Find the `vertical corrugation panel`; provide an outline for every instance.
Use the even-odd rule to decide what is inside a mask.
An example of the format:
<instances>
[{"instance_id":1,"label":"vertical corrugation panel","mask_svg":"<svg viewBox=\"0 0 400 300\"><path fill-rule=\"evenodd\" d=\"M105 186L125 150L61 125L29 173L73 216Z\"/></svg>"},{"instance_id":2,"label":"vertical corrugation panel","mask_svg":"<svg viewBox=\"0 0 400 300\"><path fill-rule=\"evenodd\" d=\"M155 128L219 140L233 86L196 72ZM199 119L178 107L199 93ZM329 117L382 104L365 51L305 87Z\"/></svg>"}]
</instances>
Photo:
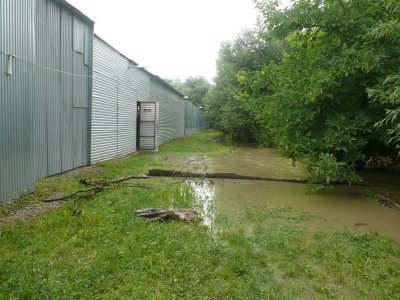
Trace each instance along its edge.
<instances>
[{"instance_id":1,"label":"vertical corrugation panel","mask_svg":"<svg viewBox=\"0 0 400 300\"><path fill-rule=\"evenodd\" d=\"M159 102L160 107L158 129L158 140L159 144L161 144L180 137L184 136L185 122L185 100L178 95L174 93L169 89L160 84L159 79L155 79L151 78L151 101Z\"/></svg>"},{"instance_id":2,"label":"vertical corrugation panel","mask_svg":"<svg viewBox=\"0 0 400 300\"><path fill-rule=\"evenodd\" d=\"M114 66L119 64L120 57L113 52L101 41L95 37L94 42L94 53L93 70L94 74L93 83L92 110L92 125L91 154L91 163L113 158L118 155L118 77Z\"/></svg>"},{"instance_id":3,"label":"vertical corrugation panel","mask_svg":"<svg viewBox=\"0 0 400 300\"><path fill-rule=\"evenodd\" d=\"M184 136L185 116L185 100L180 96L174 96L174 100L176 103L177 110L176 119L176 131L175 129L176 136L175 138L183 137Z\"/></svg>"},{"instance_id":4,"label":"vertical corrugation panel","mask_svg":"<svg viewBox=\"0 0 400 300\"><path fill-rule=\"evenodd\" d=\"M136 140L137 102L136 89L134 83L133 73L132 73L128 63L125 68L125 72L122 72L120 76L121 79L119 83L118 96L118 156L128 154L136 151Z\"/></svg>"},{"instance_id":5,"label":"vertical corrugation panel","mask_svg":"<svg viewBox=\"0 0 400 300\"><path fill-rule=\"evenodd\" d=\"M95 36L94 43L94 75L92 105L92 128L91 151L91 162L95 162L110 159L122 155L128 154L136 151L136 138L137 98L136 87L143 82L137 69L131 68L128 59L119 54L119 53L100 39Z\"/></svg>"},{"instance_id":6,"label":"vertical corrugation panel","mask_svg":"<svg viewBox=\"0 0 400 300\"><path fill-rule=\"evenodd\" d=\"M194 133L195 131L195 118L194 114L193 103L187 100L185 102L185 135L190 135Z\"/></svg>"},{"instance_id":7,"label":"vertical corrugation panel","mask_svg":"<svg viewBox=\"0 0 400 300\"><path fill-rule=\"evenodd\" d=\"M204 129L208 128L208 123L204 115L203 109L202 111L199 107L198 109L199 113L199 129Z\"/></svg>"},{"instance_id":8,"label":"vertical corrugation panel","mask_svg":"<svg viewBox=\"0 0 400 300\"><path fill-rule=\"evenodd\" d=\"M73 163L74 167L86 165L89 163L88 158L88 152L89 148L88 144L89 126L89 111L88 107L89 99L89 83L91 82L87 77L81 76L74 76L73 87L73 138ZM83 55L74 51L73 56L73 70L74 74L89 75L89 68L83 64Z\"/></svg>"},{"instance_id":9,"label":"vertical corrugation panel","mask_svg":"<svg viewBox=\"0 0 400 300\"><path fill-rule=\"evenodd\" d=\"M90 92L91 81L90 77L79 77L82 87L74 88L74 76L62 72L75 73L82 75L90 75L91 59L88 66L83 66L83 55L77 53L80 57L80 66L73 68L73 51L72 16L69 10L50 0L0 0L0 51L16 54L12 76L5 76L6 56L1 52L0 98L0 200L8 199L17 196L23 191L33 187L35 178L48 176L88 163L88 152L87 141L89 129L89 108ZM72 107L73 91L79 91L80 102L83 107L74 115ZM89 30L93 35L93 24L85 23ZM78 158L73 164L73 154ZM93 51L90 43L89 51Z\"/></svg>"},{"instance_id":10,"label":"vertical corrugation panel","mask_svg":"<svg viewBox=\"0 0 400 300\"><path fill-rule=\"evenodd\" d=\"M187 100L186 99L185 108L185 135L190 135L194 133L199 131L199 130L207 128L207 123L204 117L203 111L196 105L191 102Z\"/></svg>"},{"instance_id":11,"label":"vertical corrugation panel","mask_svg":"<svg viewBox=\"0 0 400 300\"><path fill-rule=\"evenodd\" d=\"M39 66L35 65L34 70L34 94L33 115L35 116L34 121L34 152L35 174L36 178L44 177L48 175L48 118L48 109L47 105L48 101L48 93L46 89L47 78L47 71ZM35 62L40 65L47 66L47 24L48 20L47 15L47 1L43 0L36 0L35 13Z\"/></svg>"},{"instance_id":12,"label":"vertical corrugation panel","mask_svg":"<svg viewBox=\"0 0 400 300\"><path fill-rule=\"evenodd\" d=\"M48 170L48 176L62 172L61 163L61 121L60 117L62 112L61 89L61 73L47 70L44 92L47 102L47 129L48 155L47 160ZM45 51L46 59L46 66L53 70L60 70L61 55L60 28L60 8L51 1L47 1L47 34L44 38L46 47Z\"/></svg>"},{"instance_id":13,"label":"vertical corrugation panel","mask_svg":"<svg viewBox=\"0 0 400 300\"><path fill-rule=\"evenodd\" d=\"M75 17L74 16L73 23L73 50L75 51L83 54L85 51L84 34L85 36L85 25L79 18Z\"/></svg>"},{"instance_id":14,"label":"vertical corrugation panel","mask_svg":"<svg viewBox=\"0 0 400 300\"><path fill-rule=\"evenodd\" d=\"M193 104L193 108L194 122L193 120L194 129L193 127L194 132L196 132L200 130L200 113L201 111L197 106Z\"/></svg>"},{"instance_id":15,"label":"vertical corrugation panel","mask_svg":"<svg viewBox=\"0 0 400 300\"><path fill-rule=\"evenodd\" d=\"M74 108L73 111L73 156L74 154L73 160L74 168L81 166L87 165L89 162L88 157L88 152L89 148L88 143L89 125L89 115L88 109L84 108Z\"/></svg>"},{"instance_id":16,"label":"vertical corrugation panel","mask_svg":"<svg viewBox=\"0 0 400 300\"><path fill-rule=\"evenodd\" d=\"M89 149L87 141L89 132L89 94L91 82L90 73L90 66L83 65L83 54L73 50L73 41L80 38L73 35L73 21L75 17L67 10L50 0L36 0L35 21L36 28L35 59L36 65L35 69L34 110L34 143L35 173L37 178L55 174L88 164ZM81 23L93 34L92 24ZM79 36L84 40L84 35Z\"/></svg>"},{"instance_id":17,"label":"vertical corrugation panel","mask_svg":"<svg viewBox=\"0 0 400 300\"><path fill-rule=\"evenodd\" d=\"M61 162L62 170L65 171L74 168L73 155L73 124L71 120L73 120L73 82L74 78L71 76L61 76L61 92L62 112L60 116L61 128L60 137L62 142L61 147ZM68 73L73 74L73 52L70 50L73 49L73 16L66 11L62 9L60 22L61 24L61 69Z\"/></svg>"},{"instance_id":18,"label":"vertical corrugation panel","mask_svg":"<svg viewBox=\"0 0 400 300\"><path fill-rule=\"evenodd\" d=\"M137 90L137 101L140 102L152 101L150 93L150 76L142 70L135 68L131 70L134 75L135 85L135 86Z\"/></svg>"},{"instance_id":19,"label":"vertical corrugation panel","mask_svg":"<svg viewBox=\"0 0 400 300\"><path fill-rule=\"evenodd\" d=\"M196 105L192 104L193 115L193 119L192 123L193 129L192 127L193 132L196 132L200 130L199 117L199 109Z\"/></svg>"},{"instance_id":20,"label":"vertical corrugation panel","mask_svg":"<svg viewBox=\"0 0 400 300\"><path fill-rule=\"evenodd\" d=\"M17 196L23 191L30 190L34 188L32 129L33 125L32 106L32 95L33 91L32 80L32 64L28 63L33 61L34 55L34 21L33 17L35 1L0 0L0 105L0 201L7 200ZM5 53L14 54L12 76L6 76L7 57Z\"/></svg>"},{"instance_id":21,"label":"vertical corrugation panel","mask_svg":"<svg viewBox=\"0 0 400 300\"><path fill-rule=\"evenodd\" d=\"M118 130L118 116L117 112L118 82L111 78L96 72L96 60L94 60L93 83L92 112L91 157L91 163L95 162L110 159L117 156ZM96 53L96 45L93 52Z\"/></svg>"},{"instance_id":22,"label":"vertical corrugation panel","mask_svg":"<svg viewBox=\"0 0 400 300\"><path fill-rule=\"evenodd\" d=\"M189 129L190 131L190 102L186 100L185 101L185 135L189 135L190 134Z\"/></svg>"},{"instance_id":23,"label":"vertical corrugation panel","mask_svg":"<svg viewBox=\"0 0 400 300\"><path fill-rule=\"evenodd\" d=\"M90 112L89 108L90 100L90 93L92 81L90 77L90 73L91 67L84 64L84 57L85 53L81 53L76 51L72 51L72 58L73 74L82 75L84 76L73 76L73 83L72 90L73 98L72 103L73 107L72 111L73 117L73 139L72 154L73 166L77 167L89 164L89 150L90 148L89 143L90 123L89 116ZM85 36L81 29L76 36L73 29L73 38L74 42L78 43L78 38L80 44L84 45ZM79 22L75 15L73 22ZM84 24L85 28L90 28L89 24ZM91 29L90 30L90 35L94 35ZM83 45L83 51L86 49ZM85 29L83 29L84 34Z\"/></svg>"}]
</instances>

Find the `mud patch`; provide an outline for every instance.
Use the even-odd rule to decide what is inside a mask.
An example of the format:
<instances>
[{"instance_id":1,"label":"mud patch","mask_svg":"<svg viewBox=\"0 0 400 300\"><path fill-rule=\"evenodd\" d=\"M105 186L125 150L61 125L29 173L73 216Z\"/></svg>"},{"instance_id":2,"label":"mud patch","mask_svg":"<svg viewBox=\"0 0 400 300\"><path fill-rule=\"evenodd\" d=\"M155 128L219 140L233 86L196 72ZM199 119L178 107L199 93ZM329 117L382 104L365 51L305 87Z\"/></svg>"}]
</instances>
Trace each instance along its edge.
<instances>
[{"instance_id":1,"label":"mud patch","mask_svg":"<svg viewBox=\"0 0 400 300\"><path fill-rule=\"evenodd\" d=\"M92 165L88 166L85 166L81 167L59 174L54 175L54 176L59 177L72 178L70 177L76 178L80 178L84 177L88 175L95 174L103 172L104 168L103 168L99 166Z\"/></svg>"},{"instance_id":2,"label":"mud patch","mask_svg":"<svg viewBox=\"0 0 400 300\"><path fill-rule=\"evenodd\" d=\"M31 203L24 206L15 210L11 211L5 216L0 217L0 223L1 225L12 223L19 220L30 220L34 218L39 215L43 214L52 210L65 204L65 202L55 202L49 203L42 202L38 203Z\"/></svg>"}]
</instances>

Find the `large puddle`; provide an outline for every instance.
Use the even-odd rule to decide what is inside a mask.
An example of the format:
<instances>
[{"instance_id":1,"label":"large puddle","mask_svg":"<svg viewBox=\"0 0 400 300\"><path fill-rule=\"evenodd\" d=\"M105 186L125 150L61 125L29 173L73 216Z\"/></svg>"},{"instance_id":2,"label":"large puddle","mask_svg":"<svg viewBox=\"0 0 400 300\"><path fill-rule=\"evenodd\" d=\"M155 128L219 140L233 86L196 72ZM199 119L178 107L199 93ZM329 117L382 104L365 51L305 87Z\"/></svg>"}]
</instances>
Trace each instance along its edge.
<instances>
[{"instance_id":1,"label":"large puddle","mask_svg":"<svg viewBox=\"0 0 400 300\"><path fill-rule=\"evenodd\" d=\"M279 207L291 207L297 211L311 213L317 216L305 224L308 228L319 230L332 230L345 229L355 231L380 231L400 243L400 211L387 208L376 202L368 200L365 194L366 189L373 191L387 192L393 197L400 197L400 173L390 173L367 172L362 174L368 187L352 186L339 186L319 194L309 194L310 189L308 185L285 183L238 180L208 180L191 182L198 204L202 208L203 220L208 226L213 227L216 213L223 213L233 222L240 222L239 216L247 209L256 209L260 212ZM246 175L281 178L302 178L302 171L300 167L293 167L290 161L282 159L275 149L242 148L238 152L209 157L202 155L168 155L168 159L184 164L184 169L196 172L231 172Z\"/></svg>"}]
</instances>

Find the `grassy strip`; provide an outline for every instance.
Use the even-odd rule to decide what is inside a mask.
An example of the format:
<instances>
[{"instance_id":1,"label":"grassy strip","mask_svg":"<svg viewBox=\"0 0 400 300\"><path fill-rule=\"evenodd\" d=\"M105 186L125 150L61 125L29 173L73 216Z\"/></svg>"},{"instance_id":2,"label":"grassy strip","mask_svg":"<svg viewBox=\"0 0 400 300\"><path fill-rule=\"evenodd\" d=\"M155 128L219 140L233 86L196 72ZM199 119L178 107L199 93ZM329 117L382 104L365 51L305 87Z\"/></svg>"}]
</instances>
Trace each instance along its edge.
<instances>
[{"instance_id":1,"label":"grassy strip","mask_svg":"<svg viewBox=\"0 0 400 300\"><path fill-rule=\"evenodd\" d=\"M218 227L224 229L213 234L201 223L187 224L179 222L156 223L147 225L145 220L133 216L132 211L139 208L150 207L169 208L172 202L177 207L192 207L195 196L190 186L178 180L165 178L148 181L144 180L134 183L148 187L144 189L125 186L109 186L106 191L81 204L85 215L75 218L71 214L72 202L30 221L0 226L0 299L41 299L45 298L72 299L174 299L178 298L191 299L203 298L219 299L358 298L395 299L400 295L400 260L399 247L380 234L375 233L325 232L310 232L299 225L305 222L311 222L315 216L299 212L287 207L271 209L266 211L254 208L243 213L239 228L223 216L217 217ZM96 171L89 169L45 179L39 183L45 192L77 188L76 183L81 175L94 179L143 174L146 169L168 163L156 159L156 153L145 153L98 164ZM203 148L190 141L208 142L212 154L232 149L215 141L215 132L198 134L185 141L187 151ZM166 145L172 152L176 142Z\"/></svg>"},{"instance_id":2,"label":"grassy strip","mask_svg":"<svg viewBox=\"0 0 400 300\"><path fill-rule=\"evenodd\" d=\"M200 153L215 154L235 151L235 147L232 145L227 145L226 143L222 142L223 140L221 133L217 131L213 130L202 131L191 136L185 137L169 143L165 144L160 147L160 153Z\"/></svg>"},{"instance_id":3,"label":"grassy strip","mask_svg":"<svg viewBox=\"0 0 400 300\"><path fill-rule=\"evenodd\" d=\"M85 188L85 186L79 183L79 179L86 178L93 180L104 179L113 179L135 175L144 175L150 168L176 167L177 165L165 160L161 160L157 159L158 156L167 153L194 153L215 154L234 151L234 147L221 142L220 133L216 131L210 130L197 133L189 137L186 137L161 145L159 153L153 152L141 152L128 155L112 160L97 163L93 166L79 168L66 173L37 180L35 193L25 194L17 199L6 203L0 204L0 218L6 216L16 210L30 203L37 203L49 197L53 194L58 193L69 194L77 190Z\"/></svg>"}]
</instances>

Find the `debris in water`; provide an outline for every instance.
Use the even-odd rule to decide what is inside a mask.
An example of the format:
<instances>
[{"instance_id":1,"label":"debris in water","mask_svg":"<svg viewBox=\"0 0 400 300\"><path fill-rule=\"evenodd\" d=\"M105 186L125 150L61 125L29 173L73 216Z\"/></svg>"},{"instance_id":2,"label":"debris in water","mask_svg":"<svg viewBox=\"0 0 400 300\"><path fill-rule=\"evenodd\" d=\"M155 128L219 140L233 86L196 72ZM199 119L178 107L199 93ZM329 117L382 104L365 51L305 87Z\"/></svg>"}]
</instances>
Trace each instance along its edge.
<instances>
[{"instance_id":1,"label":"debris in water","mask_svg":"<svg viewBox=\"0 0 400 300\"><path fill-rule=\"evenodd\" d=\"M390 197L388 193L379 193L378 196L378 202L379 202L383 205L390 208L395 208L400 209L400 205L397 203L392 199Z\"/></svg>"},{"instance_id":2,"label":"debris in water","mask_svg":"<svg viewBox=\"0 0 400 300\"><path fill-rule=\"evenodd\" d=\"M169 220L180 220L186 222L190 222L195 221L199 219L199 213L192 209L181 209L165 210L157 208L145 208L143 209L135 210L133 213L137 216L141 217L148 218L148 222L160 221Z\"/></svg>"},{"instance_id":3,"label":"debris in water","mask_svg":"<svg viewBox=\"0 0 400 300\"><path fill-rule=\"evenodd\" d=\"M366 226L369 224L365 223L355 223L354 226Z\"/></svg>"}]
</instances>

